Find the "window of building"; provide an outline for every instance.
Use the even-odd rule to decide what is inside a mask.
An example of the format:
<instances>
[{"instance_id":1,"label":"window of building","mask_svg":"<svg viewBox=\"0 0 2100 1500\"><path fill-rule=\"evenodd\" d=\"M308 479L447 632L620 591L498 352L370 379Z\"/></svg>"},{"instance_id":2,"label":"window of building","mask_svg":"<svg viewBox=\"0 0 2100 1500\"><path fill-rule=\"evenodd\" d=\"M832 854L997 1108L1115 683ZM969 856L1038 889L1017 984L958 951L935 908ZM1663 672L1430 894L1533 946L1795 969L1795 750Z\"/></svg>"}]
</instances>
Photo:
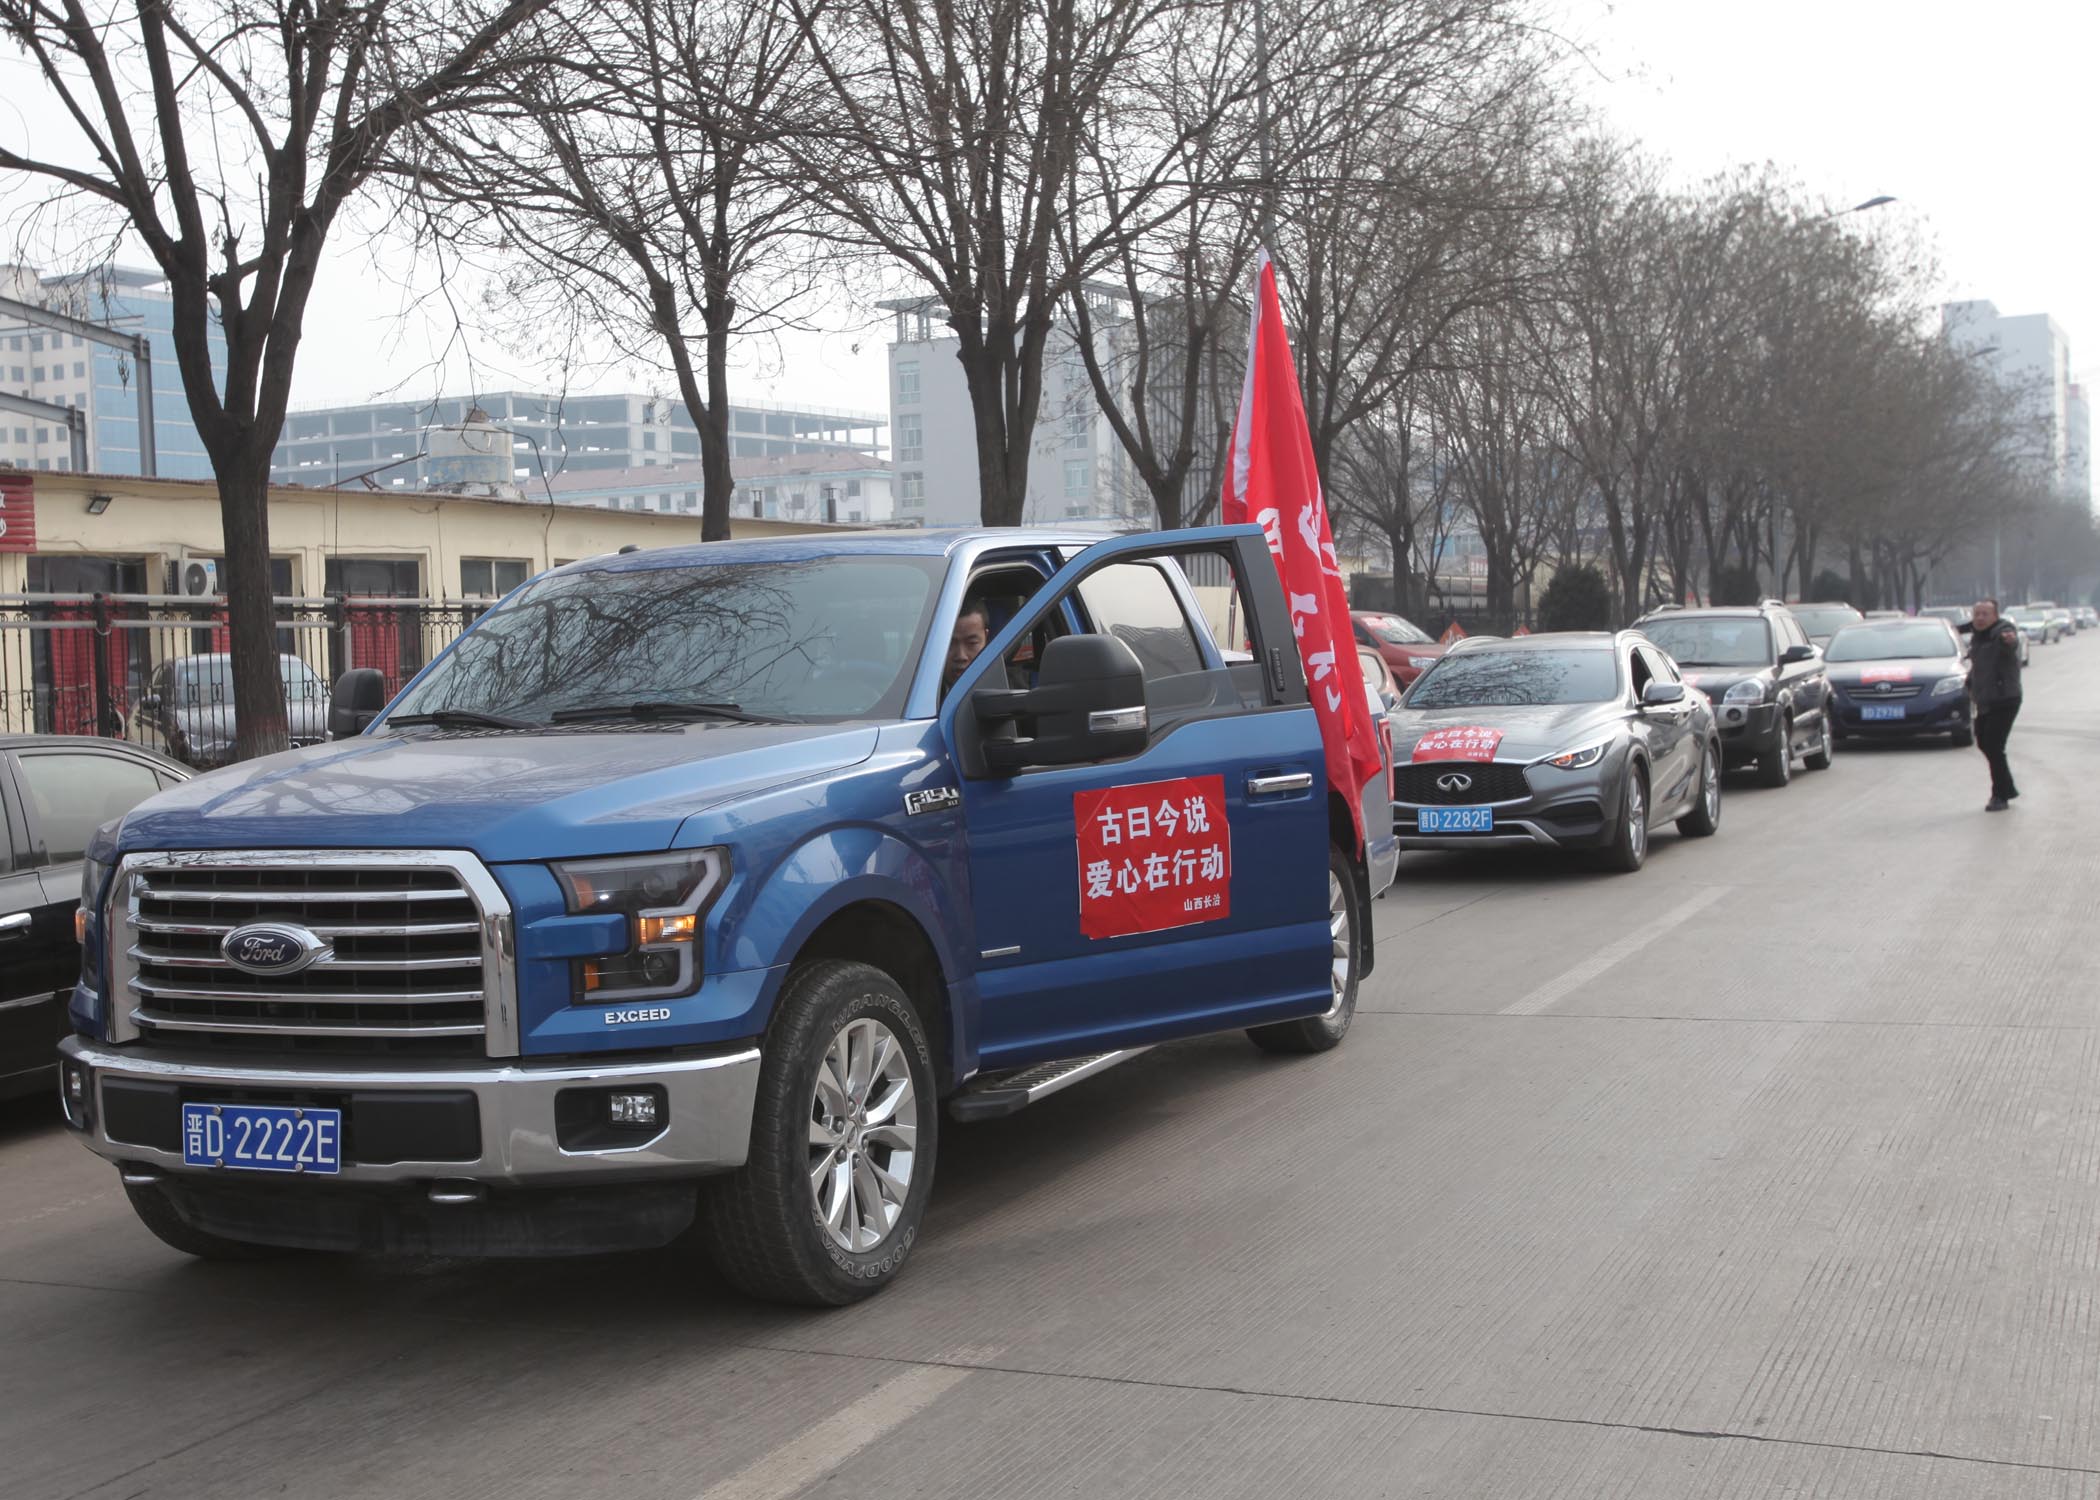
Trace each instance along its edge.
<instances>
[{"instance_id":1,"label":"window of building","mask_svg":"<svg viewBox=\"0 0 2100 1500\"><path fill-rule=\"evenodd\" d=\"M15 336L10 339L10 348L11 352L22 352L23 346L23 339L19 336Z\"/></svg>"},{"instance_id":2,"label":"window of building","mask_svg":"<svg viewBox=\"0 0 2100 1500\"><path fill-rule=\"evenodd\" d=\"M920 371L917 361L901 361L896 365L897 381L897 400L902 403L917 403L920 399Z\"/></svg>"},{"instance_id":3,"label":"window of building","mask_svg":"<svg viewBox=\"0 0 2100 1500\"><path fill-rule=\"evenodd\" d=\"M42 427L35 428L35 441L40 444L47 442L49 439L49 429Z\"/></svg>"},{"instance_id":4,"label":"window of building","mask_svg":"<svg viewBox=\"0 0 2100 1500\"><path fill-rule=\"evenodd\" d=\"M14 428L14 441L17 443L27 443L29 439L28 429L21 427Z\"/></svg>"},{"instance_id":5,"label":"window of building","mask_svg":"<svg viewBox=\"0 0 2100 1500\"><path fill-rule=\"evenodd\" d=\"M859 497L862 492L861 480L853 479L847 481L845 492L849 498Z\"/></svg>"},{"instance_id":6,"label":"window of building","mask_svg":"<svg viewBox=\"0 0 2100 1500\"><path fill-rule=\"evenodd\" d=\"M1067 448L1076 451L1088 451L1092 445L1092 425L1085 417L1073 418L1067 437Z\"/></svg>"},{"instance_id":7,"label":"window of building","mask_svg":"<svg viewBox=\"0 0 2100 1500\"><path fill-rule=\"evenodd\" d=\"M643 432L643 448L647 451L654 451L657 447L657 433L652 430Z\"/></svg>"},{"instance_id":8,"label":"window of building","mask_svg":"<svg viewBox=\"0 0 2100 1500\"><path fill-rule=\"evenodd\" d=\"M74 361L73 372L75 378L85 378L86 372L85 361Z\"/></svg>"},{"instance_id":9,"label":"window of building","mask_svg":"<svg viewBox=\"0 0 2100 1500\"><path fill-rule=\"evenodd\" d=\"M33 381L40 383L45 379L45 371L44 367L33 367Z\"/></svg>"},{"instance_id":10,"label":"window of building","mask_svg":"<svg viewBox=\"0 0 2100 1500\"><path fill-rule=\"evenodd\" d=\"M42 335L30 335L30 352L35 353L43 352L44 344Z\"/></svg>"},{"instance_id":11,"label":"window of building","mask_svg":"<svg viewBox=\"0 0 2100 1500\"><path fill-rule=\"evenodd\" d=\"M896 439L897 445L896 456L900 462L918 461L923 458L922 416L917 413L902 413L897 418Z\"/></svg>"},{"instance_id":12,"label":"window of building","mask_svg":"<svg viewBox=\"0 0 2100 1500\"><path fill-rule=\"evenodd\" d=\"M1091 464L1085 460L1067 460L1064 465L1064 488L1067 495L1084 495L1090 492L1092 484Z\"/></svg>"},{"instance_id":13,"label":"window of building","mask_svg":"<svg viewBox=\"0 0 2100 1500\"><path fill-rule=\"evenodd\" d=\"M23 366L13 366L11 369L11 379L15 382L19 383L24 381L25 377L25 371Z\"/></svg>"},{"instance_id":14,"label":"window of building","mask_svg":"<svg viewBox=\"0 0 2100 1500\"><path fill-rule=\"evenodd\" d=\"M910 471L899 474L899 504L906 508L919 508L924 506L924 471Z\"/></svg>"},{"instance_id":15,"label":"window of building","mask_svg":"<svg viewBox=\"0 0 2100 1500\"><path fill-rule=\"evenodd\" d=\"M486 559L464 558L460 562L462 595L469 597L499 597L522 585L528 574L528 563L521 559Z\"/></svg>"}]
</instances>

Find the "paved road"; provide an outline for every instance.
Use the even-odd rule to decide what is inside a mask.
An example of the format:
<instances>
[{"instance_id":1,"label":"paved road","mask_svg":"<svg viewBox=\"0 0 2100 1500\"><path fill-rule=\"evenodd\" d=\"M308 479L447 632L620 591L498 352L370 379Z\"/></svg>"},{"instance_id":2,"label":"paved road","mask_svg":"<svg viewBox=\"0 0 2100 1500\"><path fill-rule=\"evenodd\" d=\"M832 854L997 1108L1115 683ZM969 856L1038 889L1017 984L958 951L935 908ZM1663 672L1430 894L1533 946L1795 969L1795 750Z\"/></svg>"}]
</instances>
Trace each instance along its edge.
<instances>
[{"instance_id":1,"label":"paved road","mask_svg":"<svg viewBox=\"0 0 2100 1500\"><path fill-rule=\"evenodd\" d=\"M743 1306L671 1255L515 1266L292 1260L250 1269L187 1264L132 1223L111 1174L31 1110L0 1124L0 1492L12 1497L674 1497L898 1496L1271 1497L2047 1497L2100 1496L2100 1032L2096 1032L2100 637L2040 651L2013 749L2025 797L2012 815L1985 817L1981 757L1941 748L1859 749L1777 793L1732 781L1716 840L1661 839L1643 875L1611 878L1515 858L1412 856L1379 913L1383 957L1347 1046L1326 1058L1279 1063L1230 1038L1165 1049L1014 1119L950 1133L927 1234L905 1280L870 1305L818 1317Z\"/></svg>"}]
</instances>

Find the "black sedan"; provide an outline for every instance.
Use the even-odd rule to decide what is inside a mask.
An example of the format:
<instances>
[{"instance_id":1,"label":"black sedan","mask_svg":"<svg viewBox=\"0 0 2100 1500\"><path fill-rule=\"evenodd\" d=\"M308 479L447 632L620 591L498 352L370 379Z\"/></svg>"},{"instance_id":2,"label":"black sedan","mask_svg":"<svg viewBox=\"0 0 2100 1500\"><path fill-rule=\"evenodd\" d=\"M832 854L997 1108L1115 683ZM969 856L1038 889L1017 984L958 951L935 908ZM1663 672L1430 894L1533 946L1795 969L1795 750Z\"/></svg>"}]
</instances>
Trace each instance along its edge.
<instances>
[{"instance_id":1,"label":"black sedan","mask_svg":"<svg viewBox=\"0 0 2100 1500\"><path fill-rule=\"evenodd\" d=\"M83 853L94 830L164 788L189 778L190 771L149 751L118 742L62 736L0 736L0 804L5 810L8 836L0 842L0 1100L46 1089L55 1075L57 1042L67 1031L65 1008L80 969L73 917L80 904Z\"/></svg>"},{"instance_id":2,"label":"black sedan","mask_svg":"<svg viewBox=\"0 0 2100 1500\"><path fill-rule=\"evenodd\" d=\"M1973 728L1967 688L1968 666L1959 636L1943 620L1923 617L1908 620L1871 621L1844 628L1833 638L1826 657L1834 729L1842 737L1901 737L1946 734L1957 747L1973 744Z\"/></svg>"},{"instance_id":3,"label":"black sedan","mask_svg":"<svg viewBox=\"0 0 2100 1500\"><path fill-rule=\"evenodd\" d=\"M1687 687L1668 657L1636 632L1542 634L1511 640L1466 639L1414 682L1392 717L1395 751L1395 826L1403 849L1454 849L1499 845L1528 845L1597 850L1610 868L1631 872L1642 867L1654 828L1673 819L1685 835L1714 833L1721 809L1721 744L1710 703Z\"/></svg>"}]
</instances>

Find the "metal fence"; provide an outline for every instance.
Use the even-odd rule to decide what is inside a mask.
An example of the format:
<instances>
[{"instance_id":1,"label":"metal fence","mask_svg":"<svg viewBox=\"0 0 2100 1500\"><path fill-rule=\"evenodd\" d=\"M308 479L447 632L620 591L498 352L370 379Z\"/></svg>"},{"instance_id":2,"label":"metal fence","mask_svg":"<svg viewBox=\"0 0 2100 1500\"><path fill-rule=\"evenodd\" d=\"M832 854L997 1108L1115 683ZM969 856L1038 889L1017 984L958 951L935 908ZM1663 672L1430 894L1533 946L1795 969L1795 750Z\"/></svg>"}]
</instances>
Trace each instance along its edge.
<instances>
[{"instance_id":1,"label":"metal fence","mask_svg":"<svg viewBox=\"0 0 2100 1500\"><path fill-rule=\"evenodd\" d=\"M201 726L212 737L232 741L232 693L224 597L93 594L0 594L0 732L78 734L136 740L196 762L202 757L187 743ZM327 686L352 667L376 667L393 693L493 602L332 596L272 600L288 707L295 721L325 710Z\"/></svg>"}]
</instances>

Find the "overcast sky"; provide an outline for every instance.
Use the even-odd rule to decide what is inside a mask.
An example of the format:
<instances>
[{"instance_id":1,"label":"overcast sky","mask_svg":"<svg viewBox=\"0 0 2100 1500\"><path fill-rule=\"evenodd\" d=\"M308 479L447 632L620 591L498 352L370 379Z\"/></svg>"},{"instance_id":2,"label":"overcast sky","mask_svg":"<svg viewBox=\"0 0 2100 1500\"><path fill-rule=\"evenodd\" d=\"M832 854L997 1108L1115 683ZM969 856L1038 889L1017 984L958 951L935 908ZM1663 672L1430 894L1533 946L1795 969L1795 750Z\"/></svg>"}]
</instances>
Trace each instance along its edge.
<instances>
[{"instance_id":1,"label":"overcast sky","mask_svg":"<svg viewBox=\"0 0 2100 1500\"><path fill-rule=\"evenodd\" d=\"M1563 0L1569 31L1585 39L1594 66L1580 76L1609 123L1669 158L1678 177L1693 181L1737 164L1772 161L1838 207L1887 193L1900 201L1874 213L1888 229L1921 224L1937 246L1949 298L1987 297L2008 313L2051 312L2070 338L2074 371L2100 383L2100 287L2089 71L2100 42L2100 8L2085 0L1998 0L1988 7L1937 0L1774 0L1721 7L1687 0ZM334 250L310 314L294 390L298 404L366 400L382 392L418 397L536 384L548 376L484 339L434 365L453 324L439 309L402 318L403 295L371 272L369 253L346 243ZM885 409L884 329L864 310L861 325L757 350L740 363L736 395L870 411ZM0 59L2 131L36 134L51 117L32 107L23 63ZM587 382L598 389L669 388L666 378L614 370Z\"/></svg>"}]
</instances>

